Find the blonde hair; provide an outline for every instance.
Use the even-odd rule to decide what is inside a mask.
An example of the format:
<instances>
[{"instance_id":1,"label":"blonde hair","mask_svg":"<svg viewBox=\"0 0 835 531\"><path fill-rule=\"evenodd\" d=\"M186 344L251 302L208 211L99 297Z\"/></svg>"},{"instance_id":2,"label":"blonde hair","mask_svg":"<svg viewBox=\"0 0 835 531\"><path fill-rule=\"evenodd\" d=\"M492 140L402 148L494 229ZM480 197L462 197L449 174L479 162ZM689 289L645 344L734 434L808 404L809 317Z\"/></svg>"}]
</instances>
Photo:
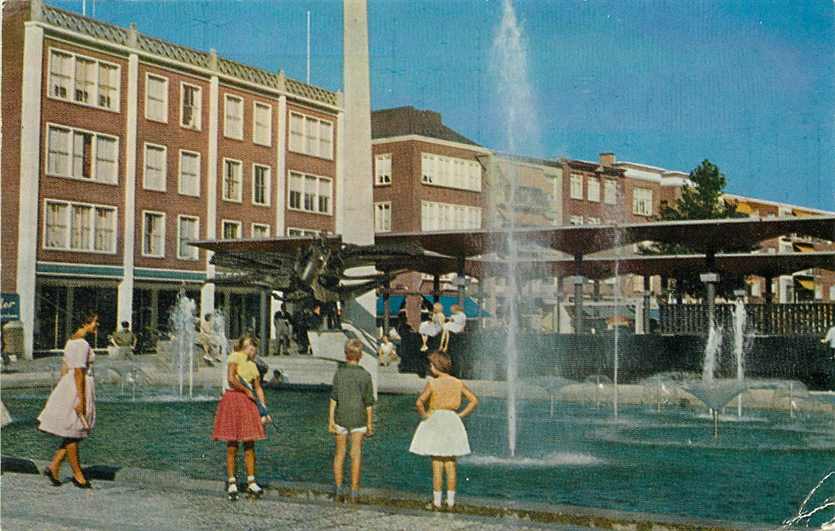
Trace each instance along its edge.
<instances>
[{"instance_id":1,"label":"blonde hair","mask_svg":"<svg viewBox=\"0 0 835 531\"><path fill-rule=\"evenodd\" d=\"M447 374L451 374L452 368L452 361L448 355L440 351L434 351L428 355L430 364L436 368L440 372Z\"/></svg>"},{"instance_id":2,"label":"blonde hair","mask_svg":"<svg viewBox=\"0 0 835 531\"><path fill-rule=\"evenodd\" d=\"M451 307L451 312L454 313L461 312L463 311L463 307L461 305L457 304L453 304Z\"/></svg>"},{"instance_id":3,"label":"blonde hair","mask_svg":"<svg viewBox=\"0 0 835 531\"><path fill-rule=\"evenodd\" d=\"M344 349L346 360L351 361L359 361L362 356L362 342L358 339L351 339L346 341Z\"/></svg>"},{"instance_id":4,"label":"blonde hair","mask_svg":"<svg viewBox=\"0 0 835 531\"><path fill-rule=\"evenodd\" d=\"M433 312L443 312L443 305L439 302L435 302L433 305Z\"/></svg>"},{"instance_id":5,"label":"blonde hair","mask_svg":"<svg viewBox=\"0 0 835 531\"><path fill-rule=\"evenodd\" d=\"M244 334L243 336L239 337L236 341L233 346L234 351L242 352L245 347L247 342L257 349L259 343L257 339L253 336L249 334Z\"/></svg>"}]
</instances>

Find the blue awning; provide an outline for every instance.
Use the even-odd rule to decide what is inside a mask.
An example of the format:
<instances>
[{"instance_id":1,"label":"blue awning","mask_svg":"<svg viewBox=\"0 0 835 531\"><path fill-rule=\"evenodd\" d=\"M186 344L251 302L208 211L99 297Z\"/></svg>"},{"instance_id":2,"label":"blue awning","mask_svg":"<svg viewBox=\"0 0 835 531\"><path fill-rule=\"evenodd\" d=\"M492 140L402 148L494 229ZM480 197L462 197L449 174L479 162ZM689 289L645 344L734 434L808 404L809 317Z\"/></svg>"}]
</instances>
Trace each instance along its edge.
<instances>
[{"instance_id":1,"label":"blue awning","mask_svg":"<svg viewBox=\"0 0 835 531\"><path fill-rule=\"evenodd\" d=\"M482 310L477 302L473 299L467 296L464 301L464 312L468 318L489 317L492 315L485 310ZM442 295L439 302L443 305L444 312L447 316L451 315L451 306L458 303L458 297L453 295ZM424 295L424 299L433 304L434 300L431 295Z\"/></svg>"},{"instance_id":2,"label":"blue awning","mask_svg":"<svg viewBox=\"0 0 835 531\"><path fill-rule=\"evenodd\" d=\"M391 316L396 316L404 303L405 297L402 295L393 295L389 297L389 308ZM384 317L384 301L383 296L377 296L376 311L377 317Z\"/></svg>"}]
</instances>

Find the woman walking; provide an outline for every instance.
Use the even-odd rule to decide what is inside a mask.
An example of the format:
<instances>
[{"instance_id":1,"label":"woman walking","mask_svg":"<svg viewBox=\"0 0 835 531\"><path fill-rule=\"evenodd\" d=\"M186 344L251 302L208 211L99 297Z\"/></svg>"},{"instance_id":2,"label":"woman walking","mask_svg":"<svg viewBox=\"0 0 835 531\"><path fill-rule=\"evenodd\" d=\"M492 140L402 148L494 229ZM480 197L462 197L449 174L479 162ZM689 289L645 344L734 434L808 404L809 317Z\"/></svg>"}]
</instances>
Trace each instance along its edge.
<instances>
[{"instance_id":1,"label":"woman walking","mask_svg":"<svg viewBox=\"0 0 835 531\"><path fill-rule=\"evenodd\" d=\"M88 436L95 424L95 382L89 371L95 355L85 337L96 330L98 326L98 314L89 314L65 345L60 380L50 395L44 408L38 418L40 430L62 438L61 442L44 474L55 487L62 484L58 477L63 460L67 458L73 474L72 483L79 488L91 488L91 484L85 477L79 461L79 441Z\"/></svg>"},{"instance_id":2,"label":"woman walking","mask_svg":"<svg viewBox=\"0 0 835 531\"><path fill-rule=\"evenodd\" d=\"M265 415L263 421L259 412L258 401L266 409L266 401L260 381L260 374L254 361L258 344L256 338L246 335L238 339L234 346L234 350L228 357L227 381L229 386L218 404L212 439L227 442L226 464L227 472L227 494L230 500L237 499L236 461L239 444L243 442L245 467L247 475L247 486L245 492L248 496L259 497L264 491L255 481L255 457L254 442L266 438L263 422L269 421L269 417Z\"/></svg>"},{"instance_id":3,"label":"woman walking","mask_svg":"<svg viewBox=\"0 0 835 531\"><path fill-rule=\"evenodd\" d=\"M434 379L430 380L417 400L416 404L417 410L423 420L419 424L413 437L409 451L418 455L431 456L433 476L433 498L431 509L436 511L441 509L443 477L446 473L447 485L447 506L449 510L454 510L457 479L456 458L471 453L467 434L461 418L470 414L478 404L477 396L460 380L450 375L452 367L451 359L444 353L436 351L429 355L430 369ZM463 395L467 400L467 405L459 412Z\"/></svg>"}]
</instances>

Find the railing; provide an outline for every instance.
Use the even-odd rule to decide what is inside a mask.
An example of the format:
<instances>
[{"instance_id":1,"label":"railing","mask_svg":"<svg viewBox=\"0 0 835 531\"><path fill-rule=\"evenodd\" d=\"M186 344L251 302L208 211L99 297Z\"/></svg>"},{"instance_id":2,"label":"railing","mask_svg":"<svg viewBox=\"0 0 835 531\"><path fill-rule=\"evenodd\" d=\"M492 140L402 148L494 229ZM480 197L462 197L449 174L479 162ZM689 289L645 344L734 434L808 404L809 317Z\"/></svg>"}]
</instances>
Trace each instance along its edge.
<instances>
[{"instance_id":1,"label":"railing","mask_svg":"<svg viewBox=\"0 0 835 531\"><path fill-rule=\"evenodd\" d=\"M829 327L835 323L835 303L790 303L788 304L746 304L746 331L755 335L784 336L823 335ZM707 304L660 304L660 333L682 335L707 335L708 309ZM726 330L733 326L733 304L716 304L715 309L715 322Z\"/></svg>"}]
</instances>

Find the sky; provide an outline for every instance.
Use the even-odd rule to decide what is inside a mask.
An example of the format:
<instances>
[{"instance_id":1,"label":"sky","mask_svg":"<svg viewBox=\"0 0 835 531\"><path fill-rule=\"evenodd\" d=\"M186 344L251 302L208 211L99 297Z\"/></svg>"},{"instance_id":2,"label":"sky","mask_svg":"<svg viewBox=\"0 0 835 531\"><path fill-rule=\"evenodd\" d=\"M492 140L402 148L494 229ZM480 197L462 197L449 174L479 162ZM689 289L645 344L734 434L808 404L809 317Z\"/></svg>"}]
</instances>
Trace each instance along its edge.
<instances>
[{"instance_id":1,"label":"sky","mask_svg":"<svg viewBox=\"0 0 835 531\"><path fill-rule=\"evenodd\" d=\"M600 152L614 152L619 159L688 172L706 158L716 163L728 179L727 192L835 211L835 3L831 0L612 0L516 0L512 6L517 22L525 79L514 83L518 90L499 90L509 66L497 59L494 46L504 15L504 0L368 0L370 44L372 110L408 105L440 112L446 125L485 147L536 157L595 160ZM222 56L273 71L283 69L290 78L306 80L306 13L311 15L311 83L333 90L342 88L342 3L337 0L96 0L95 17L124 27L135 21L140 32L206 51L213 47ZM526 114L537 126L525 130L525 138L508 134L507 111L524 94ZM46 0L48 4L81 13L83 0ZM87 15L92 15L94 0L86 0Z\"/></svg>"}]
</instances>

